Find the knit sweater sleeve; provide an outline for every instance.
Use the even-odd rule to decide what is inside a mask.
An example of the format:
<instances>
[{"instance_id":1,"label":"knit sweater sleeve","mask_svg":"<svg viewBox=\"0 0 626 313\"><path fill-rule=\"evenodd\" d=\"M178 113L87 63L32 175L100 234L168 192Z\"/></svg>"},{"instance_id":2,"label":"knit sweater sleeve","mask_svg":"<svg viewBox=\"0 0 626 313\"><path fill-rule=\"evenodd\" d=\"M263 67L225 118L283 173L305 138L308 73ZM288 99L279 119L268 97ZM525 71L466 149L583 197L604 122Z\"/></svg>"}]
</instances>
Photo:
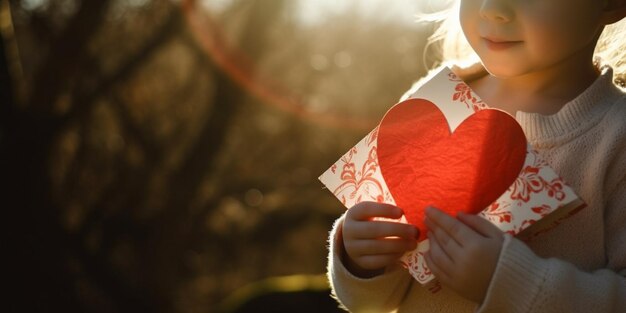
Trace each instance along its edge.
<instances>
[{"instance_id":1,"label":"knit sweater sleeve","mask_svg":"<svg viewBox=\"0 0 626 313\"><path fill-rule=\"evenodd\" d=\"M607 203L605 221L606 225L605 240L607 255L606 267L592 272L582 271L570 263L553 258L547 259L540 258L523 243L514 238L508 236L486 298L478 312L482 313L493 312L513 313L532 312L626 312L626 226L626 179L622 178Z\"/></svg>"},{"instance_id":2,"label":"knit sweater sleeve","mask_svg":"<svg viewBox=\"0 0 626 313\"><path fill-rule=\"evenodd\" d=\"M478 312L520 312L622 312L626 311L626 281L623 268L618 272L608 269L604 269L589 273L581 271L571 264L557 259L542 259L538 257L520 241L512 238L506 249L487 297Z\"/></svg>"},{"instance_id":3,"label":"knit sweater sleeve","mask_svg":"<svg viewBox=\"0 0 626 313\"><path fill-rule=\"evenodd\" d=\"M366 279L355 276L343 265L341 258L341 252L342 246L341 237L342 225L345 215L336 220L330 235L329 245L328 275L334 297L347 309L351 312L390 312L397 309L406 295L412 282L412 279L406 270L399 266L393 268L388 270L383 274L375 277Z\"/></svg>"}]
</instances>

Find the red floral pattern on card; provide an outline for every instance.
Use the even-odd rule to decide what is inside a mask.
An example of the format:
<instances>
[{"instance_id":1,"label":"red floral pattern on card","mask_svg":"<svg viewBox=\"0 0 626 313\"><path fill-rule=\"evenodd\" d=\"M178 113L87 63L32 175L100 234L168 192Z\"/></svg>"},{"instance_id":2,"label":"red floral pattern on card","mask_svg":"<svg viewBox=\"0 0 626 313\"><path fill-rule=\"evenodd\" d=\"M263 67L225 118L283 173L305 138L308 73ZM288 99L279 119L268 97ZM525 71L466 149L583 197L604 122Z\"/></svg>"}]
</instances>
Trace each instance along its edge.
<instances>
[{"instance_id":1,"label":"red floral pattern on card","mask_svg":"<svg viewBox=\"0 0 626 313\"><path fill-rule=\"evenodd\" d=\"M539 175L540 168L532 165L524 167L520 175L512 186L512 191L511 198L516 200L520 200L525 202L529 201L530 198L533 193L537 193L541 191L545 188L545 181Z\"/></svg>"},{"instance_id":2,"label":"red floral pattern on card","mask_svg":"<svg viewBox=\"0 0 626 313\"><path fill-rule=\"evenodd\" d=\"M368 136L366 142L367 145L370 146L375 145L377 140L379 131L378 132L379 128L378 125Z\"/></svg>"},{"instance_id":3,"label":"red floral pattern on card","mask_svg":"<svg viewBox=\"0 0 626 313\"><path fill-rule=\"evenodd\" d=\"M543 205L532 207L531 210L542 217L544 217L550 213L551 213L552 209L550 206L543 204Z\"/></svg>"},{"instance_id":4,"label":"red floral pattern on card","mask_svg":"<svg viewBox=\"0 0 626 313\"><path fill-rule=\"evenodd\" d=\"M337 169L337 164L333 164L330 169L333 174L335 174Z\"/></svg>"},{"instance_id":5,"label":"red floral pattern on card","mask_svg":"<svg viewBox=\"0 0 626 313\"><path fill-rule=\"evenodd\" d=\"M483 215L486 218L491 221L497 220L500 223L511 223L513 214L510 210L510 203L503 203L495 202L479 214Z\"/></svg>"},{"instance_id":6,"label":"red floral pattern on card","mask_svg":"<svg viewBox=\"0 0 626 313\"><path fill-rule=\"evenodd\" d=\"M488 108L488 106L478 97L477 97L469 86L455 75L452 72L449 76L449 80L457 83L454 89L454 92L452 96L452 101L463 103L469 109L471 109L475 112Z\"/></svg>"},{"instance_id":7,"label":"red floral pattern on card","mask_svg":"<svg viewBox=\"0 0 626 313\"><path fill-rule=\"evenodd\" d=\"M433 274L426 264L424 255L426 255L424 251L415 250L415 251L408 253L406 257L401 260L401 264L411 272L411 273L415 273L414 278L419 281L428 281Z\"/></svg>"},{"instance_id":8,"label":"red floral pattern on card","mask_svg":"<svg viewBox=\"0 0 626 313\"><path fill-rule=\"evenodd\" d=\"M547 165L544 161L538 158L535 158L535 162L531 165L526 165L512 186L511 199L515 200L519 200L524 202L528 202L533 194L539 193L547 191L547 195L560 201L565 198L565 194L563 190L564 184L560 177L555 178L548 182L540 173L541 169Z\"/></svg>"},{"instance_id":9,"label":"red floral pattern on card","mask_svg":"<svg viewBox=\"0 0 626 313\"><path fill-rule=\"evenodd\" d=\"M457 76L454 72L449 72L448 75L448 80L452 82L463 82L463 80Z\"/></svg>"},{"instance_id":10,"label":"red floral pattern on card","mask_svg":"<svg viewBox=\"0 0 626 313\"><path fill-rule=\"evenodd\" d=\"M342 182L332 193L338 196L344 205L348 204L348 199L353 200L352 202L357 203L368 200L373 200L379 202L384 202L385 196L383 185L374 174L379 170L377 154L377 148L374 143L377 135L377 129L370 133L367 141L369 152L366 160L359 169L352 158L359 152L356 146L341 158L340 163L343 163L339 176Z\"/></svg>"},{"instance_id":11,"label":"red floral pattern on card","mask_svg":"<svg viewBox=\"0 0 626 313\"><path fill-rule=\"evenodd\" d=\"M561 177L557 177L549 182L550 183L546 183L546 187L548 196L552 197L560 201L564 200L566 196L565 192L564 191L564 182L562 178Z\"/></svg>"}]
</instances>

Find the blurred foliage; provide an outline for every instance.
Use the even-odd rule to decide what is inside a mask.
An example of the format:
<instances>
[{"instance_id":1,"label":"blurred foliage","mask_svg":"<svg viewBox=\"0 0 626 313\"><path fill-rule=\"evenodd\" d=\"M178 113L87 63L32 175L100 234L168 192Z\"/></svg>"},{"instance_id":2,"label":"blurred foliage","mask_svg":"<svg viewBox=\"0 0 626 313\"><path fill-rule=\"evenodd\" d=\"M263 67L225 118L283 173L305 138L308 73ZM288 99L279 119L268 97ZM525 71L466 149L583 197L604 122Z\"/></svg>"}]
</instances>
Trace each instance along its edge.
<instances>
[{"instance_id":1,"label":"blurred foliage","mask_svg":"<svg viewBox=\"0 0 626 313\"><path fill-rule=\"evenodd\" d=\"M40 0L2 1L2 33L0 85L2 196L9 248L10 311L151 312L212 312L229 296L247 284L270 277L297 274L321 274L325 273L327 231L344 209L316 178L374 126L377 120L424 71L421 61L427 30L390 20L377 20L353 10L328 16L324 23L302 24L296 17L297 0L223 0L219 12L197 3L191 10L214 21L194 30L182 6L190 1L146 0L52 1ZM240 55L242 62L225 67L201 43L201 39L221 37L223 52ZM233 68L245 67L249 84L276 93L294 112L233 79ZM356 118L368 121L360 128L320 122L319 116L331 116L337 120Z\"/></svg>"}]
</instances>

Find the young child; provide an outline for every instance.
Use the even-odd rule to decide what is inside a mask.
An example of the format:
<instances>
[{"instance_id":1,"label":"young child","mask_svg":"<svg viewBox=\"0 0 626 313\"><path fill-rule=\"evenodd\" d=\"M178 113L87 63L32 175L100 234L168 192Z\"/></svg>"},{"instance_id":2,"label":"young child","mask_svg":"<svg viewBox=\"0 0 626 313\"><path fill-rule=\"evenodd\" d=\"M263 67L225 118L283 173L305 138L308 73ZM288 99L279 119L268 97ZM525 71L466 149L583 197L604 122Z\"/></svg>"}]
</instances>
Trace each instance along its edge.
<instances>
[{"instance_id":1,"label":"young child","mask_svg":"<svg viewBox=\"0 0 626 313\"><path fill-rule=\"evenodd\" d=\"M476 216L463 214L453 217L433 208L426 209L426 223L431 246L425 260L444 288L433 294L418 284L398 262L400 256L416 247L416 238L420 231L411 225L375 220L375 217L401 218L402 209L389 205L366 202L355 205L337 220L330 237L329 276L335 296L351 312L626 312L626 93L615 85L612 67L594 63L594 51L605 26L618 22L626 15L626 0L458 0L460 25L467 41L480 60L478 64L465 69L454 69L487 104L511 113L522 126L530 143L586 203L587 207L549 232L528 243L504 234L490 223ZM607 39L618 42L626 40L624 32ZM616 68L625 62L621 58L612 66Z\"/></svg>"}]
</instances>

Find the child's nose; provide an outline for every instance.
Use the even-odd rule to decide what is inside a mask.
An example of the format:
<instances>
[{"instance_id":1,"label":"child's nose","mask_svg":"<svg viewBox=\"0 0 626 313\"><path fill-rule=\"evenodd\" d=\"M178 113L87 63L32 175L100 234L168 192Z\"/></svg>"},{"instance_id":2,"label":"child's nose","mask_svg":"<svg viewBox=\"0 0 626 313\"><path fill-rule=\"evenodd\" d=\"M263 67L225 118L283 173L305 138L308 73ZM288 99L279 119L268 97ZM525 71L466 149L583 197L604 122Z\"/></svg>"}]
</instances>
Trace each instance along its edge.
<instances>
[{"instance_id":1,"label":"child's nose","mask_svg":"<svg viewBox=\"0 0 626 313\"><path fill-rule=\"evenodd\" d=\"M495 22L500 23L505 23L510 22L513 18L514 13L509 0L483 0L480 10L480 14L482 18Z\"/></svg>"}]
</instances>

